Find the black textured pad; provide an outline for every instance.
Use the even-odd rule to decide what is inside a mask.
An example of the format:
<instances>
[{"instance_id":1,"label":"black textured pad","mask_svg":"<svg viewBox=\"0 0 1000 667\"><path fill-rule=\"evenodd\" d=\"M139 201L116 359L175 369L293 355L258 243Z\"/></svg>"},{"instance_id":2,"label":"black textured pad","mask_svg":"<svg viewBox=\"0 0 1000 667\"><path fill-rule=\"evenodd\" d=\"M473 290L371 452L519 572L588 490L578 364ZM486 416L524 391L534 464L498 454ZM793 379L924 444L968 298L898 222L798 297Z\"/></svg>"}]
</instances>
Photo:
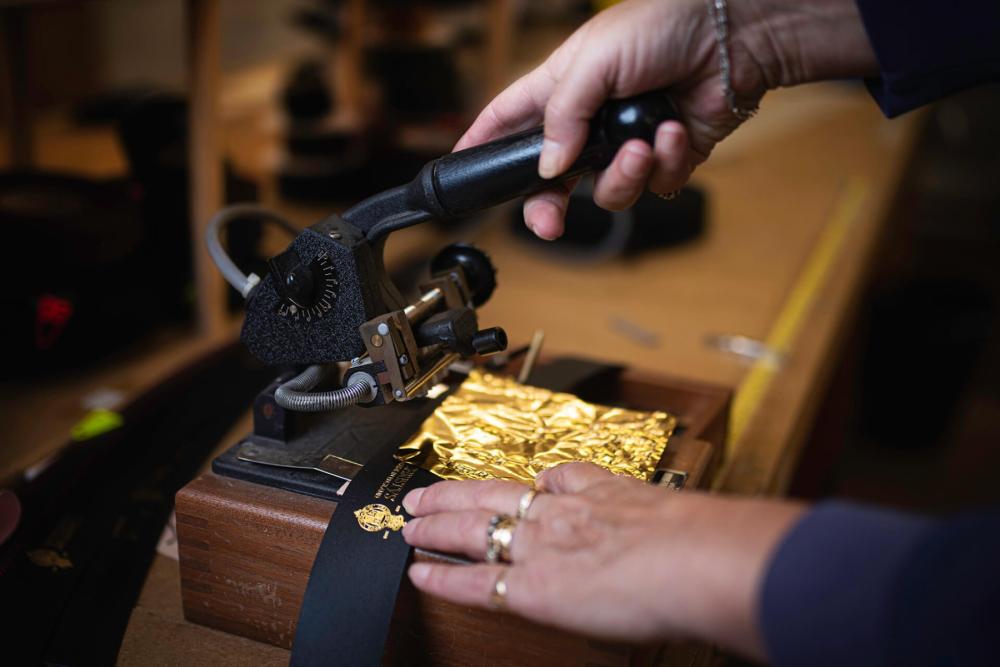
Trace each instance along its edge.
<instances>
[{"instance_id":1,"label":"black textured pad","mask_svg":"<svg viewBox=\"0 0 1000 667\"><path fill-rule=\"evenodd\" d=\"M358 326L385 310L377 293L378 281L371 248L355 228L335 217L305 230L289 246L304 259L324 254L329 256L338 282L333 308L321 316L309 318L278 314L283 300L275 289L272 275L268 275L254 291L248 303L241 338L252 354L264 363L272 366L326 363L349 360L362 354L365 348L358 334Z\"/></svg>"}]
</instances>

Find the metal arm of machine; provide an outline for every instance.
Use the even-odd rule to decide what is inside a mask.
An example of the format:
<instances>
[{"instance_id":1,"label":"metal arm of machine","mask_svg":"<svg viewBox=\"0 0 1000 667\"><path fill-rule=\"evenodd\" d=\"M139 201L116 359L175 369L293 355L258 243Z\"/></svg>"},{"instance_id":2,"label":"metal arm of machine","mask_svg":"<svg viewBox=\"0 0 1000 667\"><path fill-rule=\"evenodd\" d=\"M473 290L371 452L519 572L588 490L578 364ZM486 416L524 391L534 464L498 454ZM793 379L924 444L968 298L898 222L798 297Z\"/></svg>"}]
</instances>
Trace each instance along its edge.
<instances>
[{"instance_id":1,"label":"metal arm of machine","mask_svg":"<svg viewBox=\"0 0 1000 667\"><path fill-rule=\"evenodd\" d=\"M241 339L262 362L277 366L327 366L339 362L351 362L341 381L342 390L326 391L323 405L339 406L346 401L375 405L421 396L456 358L505 350L507 337L501 328L479 330L475 309L488 299L496 285L494 268L486 254L469 246L450 246L432 262L432 280L421 288L421 296L415 303L406 303L383 266L383 248L387 234L430 219L454 220L607 166L623 143L636 137L651 143L660 122L678 117L674 106L662 90L606 103L593 118L587 143L570 169L555 180L540 179L537 170L544 129L536 128L438 158L426 164L412 182L365 199L339 217L332 216L304 230L285 251L269 260L269 274L255 287L248 288L248 306ZM321 404L297 389L304 380L286 390L288 406ZM323 374L319 369L305 379L318 381Z\"/></svg>"}]
</instances>

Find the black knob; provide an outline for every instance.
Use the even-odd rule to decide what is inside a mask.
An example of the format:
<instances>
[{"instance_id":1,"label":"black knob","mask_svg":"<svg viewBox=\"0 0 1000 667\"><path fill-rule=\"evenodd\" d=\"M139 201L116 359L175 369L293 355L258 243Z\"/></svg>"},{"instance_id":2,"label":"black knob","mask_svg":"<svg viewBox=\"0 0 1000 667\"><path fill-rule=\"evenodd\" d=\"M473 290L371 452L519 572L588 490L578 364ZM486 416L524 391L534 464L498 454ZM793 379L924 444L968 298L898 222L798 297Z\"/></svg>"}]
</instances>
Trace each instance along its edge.
<instances>
[{"instance_id":1,"label":"black knob","mask_svg":"<svg viewBox=\"0 0 1000 667\"><path fill-rule=\"evenodd\" d=\"M308 266L299 265L287 274L285 278L285 292L288 299L300 307L307 308L313 305L315 293L315 283L313 274Z\"/></svg>"},{"instance_id":2,"label":"black knob","mask_svg":"<svg viewBox=\"0 0 1000 667\"><path fill-rule=\"evenodd\" d=\"M447 246L438 253L431 262L431 274L435 275L452 270L457 266L462 268L471 293L471 298L474 306L479 307L488 300L497 286L496 271L488 255L480 249L468 244L457 243Z\"/></svg>"},{"instance_id":3,"label":"black knob","mask_svg":"<svg viewBox=\"0 0 1000 667\"><path fill-rule=\"evenodd\" d=\"M472 338L472 345L476 352L481 355L486 355L502 351L506 349L508 342L506 332L500 327L494 327L478 331Z\"/></svg>"},{"instance_id":4,"label":"black knob","mask_svg":"<svg viewBox=\"0 0 1000 667\"><path fill-rule=\"evenodd\" d=\"M608 101L594 121L592 132L603 133L604 143L616 149L629 140L639 138L652 145L657 127L666 120L679 119L679 114L671 99L662 91L652 91L634 97Z\"/></svg>"},{"instance_id":5,"label":"black knob","mask_svg":"<svg viewBox=\"0 0 1000 667\"><path fill-rule=\"evenodd\" d=\"M290 249L272 258L268 262L269 268L274 280L275 289L281 297L301 308L308 308L314 305L317 294L317 287L313 267L302 259L294 250Z\"/></svg>"}]
</instances>

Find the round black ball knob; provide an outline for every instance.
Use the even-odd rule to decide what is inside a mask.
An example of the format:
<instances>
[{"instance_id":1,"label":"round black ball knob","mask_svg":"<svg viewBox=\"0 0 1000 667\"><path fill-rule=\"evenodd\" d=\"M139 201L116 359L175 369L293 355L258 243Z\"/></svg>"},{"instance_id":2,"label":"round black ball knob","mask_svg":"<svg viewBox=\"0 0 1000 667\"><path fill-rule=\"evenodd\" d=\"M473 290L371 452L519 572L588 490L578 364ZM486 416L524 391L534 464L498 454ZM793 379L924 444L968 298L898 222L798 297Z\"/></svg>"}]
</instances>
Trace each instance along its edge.
<instances>
[{"instance_id":1,"label":"round black ball knob","mask_svg":"<svg viewBox=\"0 0 1000 667\"><path fill-rule=\"evenodd\" d=\"M496 287L496 271L488 255L474 246L467 244L452 244L443 249L431 262L431 270L432 276L452 270L457 266L462 268L471 292L471 296L474 306L479 307L489 299Z\"/></svg>"},{"instance_id":2,"label":"round black ball knob","mask_svg":"<svg viewBox=\"0 0 1000 667\"><path fill-rule=\"evenodd\" d=\"M285 293L290 300L300 307L307 308L312 306L315 300L315 284L313 275L311 269L307 266L299 265L289 272L285 277Z\"/></svg>"},{"instance_id":3,"label":"round black ball knob","mask_svg":"<svg viewBox=\"0 0 1000 667\"><path fill-rule=\"evenodd\" d=\"M662 90L656 90L625 99L609 101L604 107L601 125L607 141L614 146L620 146L628 140L635 138L642 139L651 145L653 144L657 127L666 120L679 120L680 116L670 97Z\"/></svg>"}]
</instances>

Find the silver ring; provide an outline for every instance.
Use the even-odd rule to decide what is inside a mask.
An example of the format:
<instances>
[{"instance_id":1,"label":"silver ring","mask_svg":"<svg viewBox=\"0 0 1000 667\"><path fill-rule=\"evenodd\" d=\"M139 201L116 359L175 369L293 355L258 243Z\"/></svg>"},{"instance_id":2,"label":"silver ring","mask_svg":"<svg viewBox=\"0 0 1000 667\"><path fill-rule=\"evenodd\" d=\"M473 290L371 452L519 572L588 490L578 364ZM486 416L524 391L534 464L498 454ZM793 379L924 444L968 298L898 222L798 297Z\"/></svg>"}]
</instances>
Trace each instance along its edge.
<instances>
[{"instance_id":1,"label":"silver ring","mask_svg":"<svg viewBox=\"0 0 1000 667\"><path fill-rule=\"evenodd\" d=\"M510 551L518 519L505 514L499 514L492 517L486 531L486 541L487 547L485 559L487 563L494 564L501 562L511 563Z\"/></svg>"},{"instance_id":2,"label":"silver ring","mask_svg":"<svg viewBox=\"0 0 1000 667\"><path fill-rule=\"evenodd\" d=\"M498 611L506 609L506 604L508 592L508 588L506 580L508 569L504 568L499 573L494 583L493 590L491 593L489 603L490 608Z\"/></svg>"},{"instance_id":3,"label":"silver ring","mask_svg":"<svg viewBox=\"0 0 1000 667\"><path fill-rule=\"evenodd\" d=\"M519 499L516 515L517 520L526 519L531 506L539 492L534 489L528 489Z\"/></svg>"},{"instance_id":4,"label":"silver ring","mask_svg":"<svg viewBox=\"0 0 1000 667\"><path fill-rule=\"evenodd\" d=\"M677 198L681 191L682 190L676 190L671 192L665 193L655 193L657 197L668 201L673 200Z\"/></svg>"}]
</instances>

